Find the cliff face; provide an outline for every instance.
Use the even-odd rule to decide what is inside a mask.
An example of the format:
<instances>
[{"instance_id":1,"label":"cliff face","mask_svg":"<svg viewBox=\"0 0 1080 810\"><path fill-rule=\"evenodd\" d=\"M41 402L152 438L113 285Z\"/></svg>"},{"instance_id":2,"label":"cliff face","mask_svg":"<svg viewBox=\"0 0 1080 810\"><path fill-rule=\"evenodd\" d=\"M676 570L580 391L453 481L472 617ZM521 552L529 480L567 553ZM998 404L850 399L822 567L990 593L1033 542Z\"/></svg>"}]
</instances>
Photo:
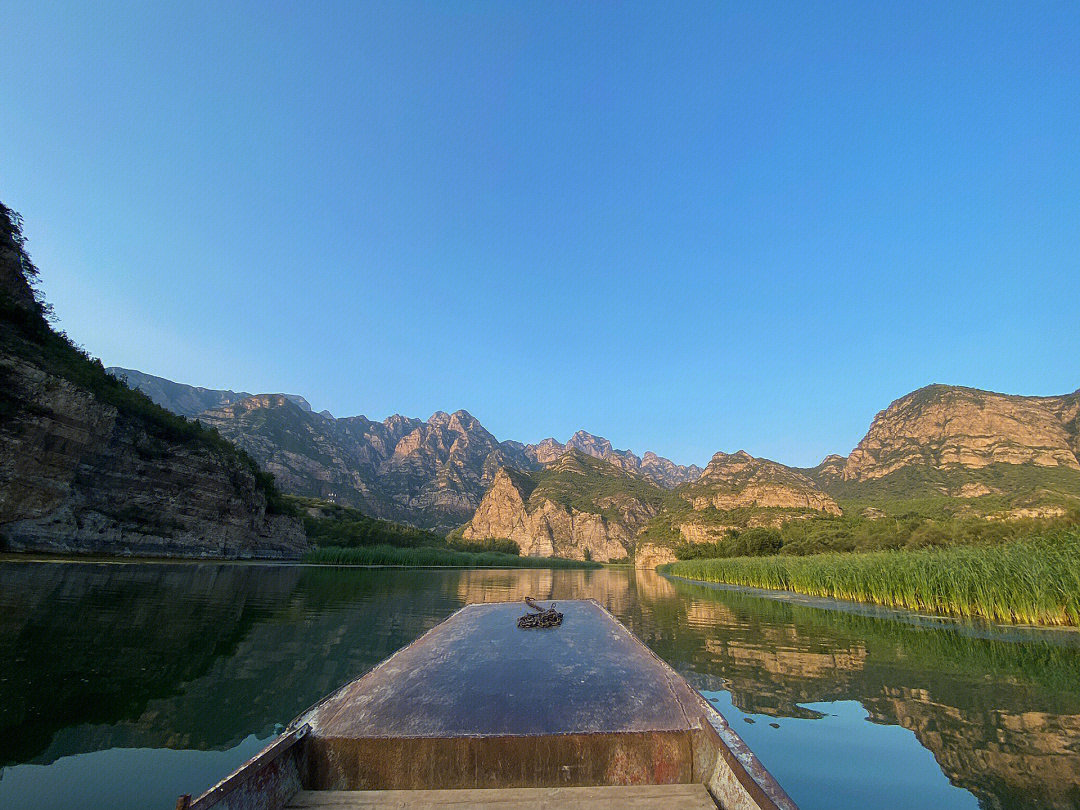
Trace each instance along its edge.
<instances>
[{"instance_id":1,"label":"cliff face","mask_svg":"<svg viewBox=\"0 0 1080 810\"><path fill-rule=\"evenodd\" d=\"M926 466L938 469L962 468L977 469L1000 463L1055 467L1080 470L1080 437L1077 426L1077 412L1080 407L1080 392L1058 397L1022 397L958 387L934 385L911 393L895 401L875 418L867 434L847 459L840 474L841 479L863 481L881 478L904 467Z\"/></svg>"},{"instance_id":2,"label":"cliff face","mask_svg":"<svg viewBox=\"0 0 1080 810\"><path fill-rule=\"evenodd\" d=\"M915 499L930 498L955 515L1010 518L1059 516L1080 507L1080 392L1054 397L1023 397L953 386L931 385L900 398L876 416L868 432L848 457L828 456L818 467L802 471L833 497L855 502L870 516L880 516L892 506L901 511Z\"/></svg>"},{"instance_id":3,"label":"cliff face","mask_svg":"<svg viewBox=\"0 0 1080 810\"><path fill-rule=\"evenodd\" d=\"M621 470L605 462L575 451L559 456L542 470L529 474L501 469L463 532L464 539L478 541L494 538L509 538L518 543L523 555L556 556L607 561L634 556L637 534L659 510L657 487L649 481Z\"/></svg>"},{"instance_id":4,"label":"cliff face","mask_svg":"<svg viewBox=\"0 0 1080 810\"><path fill-rule=\"evenodd\" d=\"M26 258L8 209L0 207L0 264L5 264L0 277L0 359L0 547L16 551L242 557L296 557L306 551L307 543L299 520L266 514L267 501L251 463L218 438L183 422L127 390L48 327L28 285L26 272L17 262Z\"/></svg>"},{"instance_id":5,"label":"cliff face","mask_svg":"<svg viewBox=\"0 0 1080 810\"><path fill-rule=\"evenodd\" d=\"M780 508L817 511L838 516L841 512L834 500L819 489L810 477L794 469L767 459L754 458L742 450L734 454L716 453L696 483L680 491L681 496L691 504L696 511L711 507L722 511L745 507Z\"/></svg>"},{"instance_id":6,"label":"cliff face","mask_svg":"<svg viewBox=\"0 0 1080 810\"><path fill-rule=\"evenodd\" d=\"M246 450L274 475L284 491L325 498L360 509L373 516L446 531L459 526L471 516L501 465L530 466L519 445L497 441L476 419L463 410L450 415L439 411L426 421L396 415L378 423L361 416L338 419L303 408L285 395L258 395L199 415L201 420Z\"/></svg>"}]
</instances>

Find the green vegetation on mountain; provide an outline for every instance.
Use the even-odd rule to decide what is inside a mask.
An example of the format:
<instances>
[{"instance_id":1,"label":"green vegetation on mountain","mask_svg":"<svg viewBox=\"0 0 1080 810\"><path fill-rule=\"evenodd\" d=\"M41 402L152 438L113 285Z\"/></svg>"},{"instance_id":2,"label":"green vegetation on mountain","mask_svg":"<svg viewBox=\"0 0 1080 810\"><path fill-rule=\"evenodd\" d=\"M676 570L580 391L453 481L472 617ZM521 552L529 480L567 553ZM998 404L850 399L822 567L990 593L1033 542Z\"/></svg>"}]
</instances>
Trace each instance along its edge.
<instances>
[{"instance_id":1,"label":"green vegetation on mountain","mask_svg":"<svg viewBox=\"0 0 1080 810\"><path fill-rule=\"evenodd\" d=\"M545 468L529 473L518 473L515 480L523 482L529 499L546 500L570 509L599 514L608 519L619 520L621 515L614 501L621 497L631 497L658 510L674 500L671 491L664 489L645 477L616 467L606 461L575 451L570 451Z\"/></svg>"},{"instance_id":2,"label":"green vegetation on mountain","mask_svg":"<svg viewBox=\"0 0 1080 810\"><path fill-rule=\"evenodd\" d=\"M671 549L678 559L695 559L707 557L757 556L778 553L793 557L832 552L859 552L1004 542L1080 523L1080 513L1067 513L1061 517L994 520L981 517L958 517L928 518L916 511L884 517L842 516L817 516L792 519L776 510L748 510L738 514L705 516L726 528L715 541L688 543L676 529L671 528L671 516L663 513L652 520L641 536L645 540ZM748 519L771 521L771 525L749 525Z\"/></svg>"},{"instance_id":3,"label":"green vegetation on mountain","mask_svg":"<svg viewBox=\"0 0 1080 810\"><path fill-rule=\"evenodd\" d=\"M357 509L314 498L295 496L285 496L288 502L293 505L302 518L309 541L316 545L348 548L383 545L405 548L444 545L445 541L439 534L403 524L383 520L365 515Z\"/></svg>"},{"instance_id":4,"label":"green vegetation on mountain","mask_svg":"<svg viewBox=\"0 0 1080 810\"><path fill-rule=\"evenodd\" d=\"M827 554L802 557L780 556L678 561L661 567L661 571L694 580L792 591L815 596L871 602L893 607L1003 622L1049 625L1080 625L1080 530L1073 527L1003 544L852 554Z\"/></svg>"},{"instance_id":5,"label":"green vegetation on mountain","mask_svg":"<svg viewBox=\"0 0 1080 810\"><path fill-rule=\"evenodd\" d=\"M1039 466L1032 464L995 463L981 468L954 467L942 469L926 465L909 465L880 478L865 480L837 480L826 483L825 488L839 503L845 514L859 514L868 509L877 509L891 517L917 515L932 519L997 515L1016 509L1046 509L1080 510L1080 470L1062 466Z\"/></svg>"}]
</instances>

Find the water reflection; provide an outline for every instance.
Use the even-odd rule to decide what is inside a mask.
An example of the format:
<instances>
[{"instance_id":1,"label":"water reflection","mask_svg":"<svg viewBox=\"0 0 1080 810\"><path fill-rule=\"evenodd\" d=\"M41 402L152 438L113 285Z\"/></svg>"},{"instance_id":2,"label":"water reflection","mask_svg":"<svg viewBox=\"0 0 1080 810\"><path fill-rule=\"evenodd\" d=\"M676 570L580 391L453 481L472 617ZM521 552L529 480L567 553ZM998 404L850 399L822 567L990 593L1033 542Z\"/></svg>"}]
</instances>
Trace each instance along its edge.
<instances>
[{"instance_id":1,"label":"water reflection","mask_svg":"<svg viewBox=\"0 0 1080 810\"><path fill-rule=\"evenodd\" d=\"M465 603L536 597L547 599L596 598L701 690L727 695L728 712L768 721L745 727L757 753L778 772L789 772L784 785L803 806L860 806L841 797L875 796L878 806L902 805L891 780L869 763L854 767L842 745L826 743L837 727L854 750L873 751L890 725L909 730L895 744L929 752L926 765L906 767L915 796L935 779L971 792L984 808L1080 807L1080 653L1074 633L1018 641L997 633L974 635L952 626L936 629L900 621L811 608L683 583L635 571L465 571L336 569L232 564L95 565L0 563L0 767L0 806L50 806L49 795L64 795L63 806L146 807L125 787L123 775L151 751L172 749L159 757L160 807L171 807L177 772L191 789L211 782L255 744L334 687L366 670ZM75 775L91 767L81 757L109 751L91 784ZM823 797L814 772L849 790ZM857 701L866 711L839 710L843 701Z\"/></svg>"}]
</instances>

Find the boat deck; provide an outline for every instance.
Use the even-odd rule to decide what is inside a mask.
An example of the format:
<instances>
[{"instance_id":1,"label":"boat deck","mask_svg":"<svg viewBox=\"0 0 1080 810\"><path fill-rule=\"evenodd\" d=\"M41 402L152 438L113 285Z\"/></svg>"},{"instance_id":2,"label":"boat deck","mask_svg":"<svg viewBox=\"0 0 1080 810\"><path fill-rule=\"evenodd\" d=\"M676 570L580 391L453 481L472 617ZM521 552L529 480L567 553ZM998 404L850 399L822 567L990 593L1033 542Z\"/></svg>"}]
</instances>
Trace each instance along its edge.
<instances>
[{"instance_id":1,"label":"boat deck","mask_svg":"<svg viewBox=\"0 0 1080 810\"><path fill-rule=\"evenodd\" d=\"M308 810L312 808L324 808L328 810L375 810L435 808L491 808L495 810L559 810L572 807L587 810L643 810L648 807L669 810L715 810L715 804L702 784L675 784L670 785L612 786L596 787L435 790L337 791L300 791L287 806L287 810Z\"/></svg>"},{"instance_id":2,"label":"boat deck","mask_svg":"<svg viewBox=\"0 0 1080 810\"><path fill-rule=\"evenodd\" d=\"M522 629L515 624L526 608L520 603L473 604L465 607L355 681L346 684L299 716L279 738L199 797L181 796L176 807L186 810L281 810L307 808L584 808L684 810L721 807L725 810L798 810L721 715L682 678L594 600L560 602L565 620L556 628Z\"/></svg>"},{"instance_id":3,"label":"boat deck","mask_svg":"<svg viewBox=\"0 0 1080 810\"><path fill-rule=\"evenodd\" d=\"M559 606L565 617L559 628L520 630L515 621L526 610L521 603L469 605L439 626L315 707L302 721L310 724L308 787L331 790L502 788L690 783L694 780L691 734L701 719L700 699L682 680L594 601L568 601Z\"/></svg>"}]
</instances>

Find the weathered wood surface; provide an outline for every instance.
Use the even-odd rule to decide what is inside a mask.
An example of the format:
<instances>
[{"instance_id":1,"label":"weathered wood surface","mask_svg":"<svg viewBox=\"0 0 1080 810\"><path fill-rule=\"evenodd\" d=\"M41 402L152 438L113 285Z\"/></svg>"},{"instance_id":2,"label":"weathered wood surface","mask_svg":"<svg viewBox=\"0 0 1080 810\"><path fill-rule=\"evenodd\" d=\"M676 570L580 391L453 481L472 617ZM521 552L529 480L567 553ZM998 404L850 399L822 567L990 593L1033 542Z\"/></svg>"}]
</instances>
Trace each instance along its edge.
<instances>
[{"instance_id":1,"label":"weathered wood surface","mask_svg":"<svg viewBox=\"0 0 1080 810\"><path fill-rule=\"evenodd\" d=\"M342 791L300 791L288 806L292 810L323 808L327 810L388 810L392 808L415 810L422 808L491 808L498 810L559 810L565 808L582 808L586 810L643 810L650 807L659 810L715 810L716 806L702 784L678 784L674 785L656 785L601 787L432 790Z\"/></svg>"}]
</instances>

